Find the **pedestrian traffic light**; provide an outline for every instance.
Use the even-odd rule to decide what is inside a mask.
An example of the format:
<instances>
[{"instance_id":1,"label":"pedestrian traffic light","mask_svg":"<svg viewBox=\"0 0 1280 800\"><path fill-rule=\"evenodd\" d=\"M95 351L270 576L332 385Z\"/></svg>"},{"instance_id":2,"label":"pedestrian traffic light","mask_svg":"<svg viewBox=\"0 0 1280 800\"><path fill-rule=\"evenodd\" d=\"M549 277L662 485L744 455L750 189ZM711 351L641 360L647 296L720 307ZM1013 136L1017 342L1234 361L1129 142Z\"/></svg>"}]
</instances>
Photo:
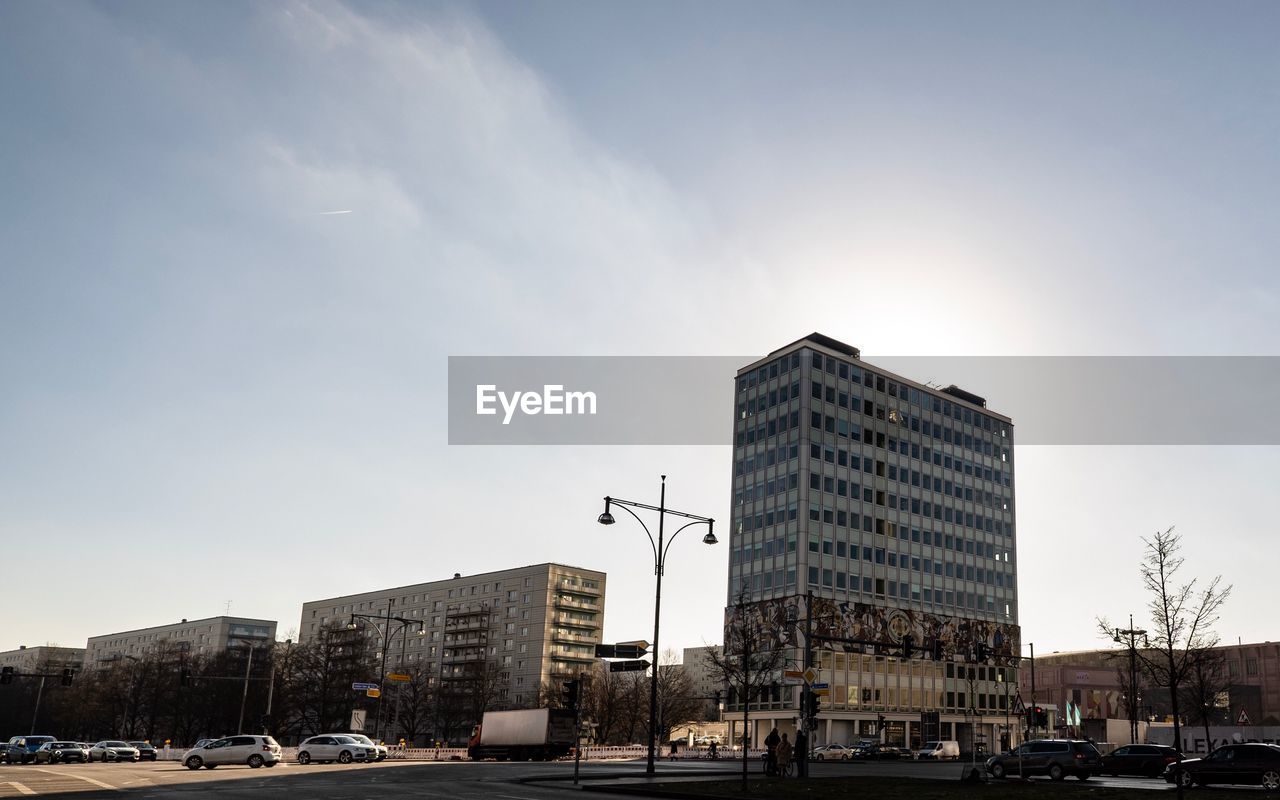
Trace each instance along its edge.
<instances>
[{"instance_id":1,"label":"pedestrian traffic light","mask_svg":"<svg viewBox=\"0 0 1280 800\"><path fill-rule=\"evenodd\" d=\"M66 686L71 686L73 682L74 674L73 670L70 668L64 668L61 677L61 685Z\"/></svg>"},{"instance_id":2,"label":"pedestrian traffic light","mask_svg":"<svg viewBox=\"0 0 1280 800\"><path fill-rule=\"evenodd\" d=\"M913 654L913 637L909 634L903 636L902 641L902 657L905 659L910 659Z\"/></svg>"},{"instance_id":3,"label":"pedestrian traffic light","mask_svg":"<svg viewBox=\"0 0 1280 800\"><path fill-rule=\"evenodd\" d=\"M12 683L14 676L14 668L10 666L6 666L0 669L0 684L8 684Z\"/></svg>"},{"instance_id":4,"label":"pedestrian traffic light","mask_svg":"<svg viewBox=\"0 0 1280 800\"><path fill-rule=\"evenodd\" d=\"M563 699L567 708L573 709L577 709L579 701L580 689L580 681L576 679L564 681L563 688Z\"/></svg>"},{"instance_id":5,"label":"pedestrian traffic light","mask_svg":"<svg viewBox=\"0 0 1280 800\"><path fill-rule=\"evenodd\" d=\"M944 646L943 641L939 638L934 638L932 641L932 657L934 661L942 661L944 657Z\"/></svg>"}]
</instances>

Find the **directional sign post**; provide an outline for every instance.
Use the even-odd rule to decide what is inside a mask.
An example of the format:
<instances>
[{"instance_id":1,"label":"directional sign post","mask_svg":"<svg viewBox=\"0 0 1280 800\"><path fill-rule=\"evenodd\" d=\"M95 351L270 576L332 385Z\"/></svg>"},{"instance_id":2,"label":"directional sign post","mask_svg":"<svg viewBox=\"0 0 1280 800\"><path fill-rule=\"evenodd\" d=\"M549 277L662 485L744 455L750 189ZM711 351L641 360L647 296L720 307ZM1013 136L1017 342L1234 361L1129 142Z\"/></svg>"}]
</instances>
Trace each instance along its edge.
<instances>
[{"instance_id":1,"label":"directional sign post","mask_svg":"<svg viewBox=\"0 0 1280 800\"><path fill-rule=\"evenodd\" d=\"M410 682L412 679L411 675L402 673L388 673L386 677L387 680L393 682Z\"/></svg>"},{"instance_id":2,"label":"directional sign post","mask_svg":"<svg viewBox=\"0 0 1280 800\"><path fill-rule=\"evenodd\" d=\"M650 662L643 660L634 660L632 661L615 661L609 663L609 668L611 672L621 672L640 671L647 670L650 666Z\"/></svg>"},{"instance_id":3,"label":"directional sign post","mask_svg":"<svg viewBox=\"0 0 1280 800\"><path fill-rule=\"evenodd\" d=\"M380 687L377 683L361 682L354 682L352 685L352 689L358 691L376 690Z\"/></svg>"}]
</instances>

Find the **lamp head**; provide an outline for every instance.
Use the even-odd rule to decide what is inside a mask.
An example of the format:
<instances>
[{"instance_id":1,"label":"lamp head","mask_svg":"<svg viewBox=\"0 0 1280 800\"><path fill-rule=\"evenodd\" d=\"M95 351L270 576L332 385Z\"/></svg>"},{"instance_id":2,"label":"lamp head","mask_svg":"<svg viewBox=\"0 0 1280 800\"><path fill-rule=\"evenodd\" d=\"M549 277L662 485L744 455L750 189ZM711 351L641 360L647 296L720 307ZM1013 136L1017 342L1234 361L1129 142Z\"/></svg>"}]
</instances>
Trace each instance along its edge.
<instances>
[{"instance_id":1,"label":"lamp head","mask_svg":"<svg viewBox=\"0 0 1280 800\"><path fill-rule=\"evenodd\" d=\"M707 534L703 538L703 543L707 545L714 545L718 543L718 540L713 531L714 520L708 520L708 525L709 529Z\"/></svg>"},{"instance_id":2,"label":"lamp head","mask_svg":"<svg viewBox=\"0 0 1280 800\"><path fill-rule=\"evenodd\" d=\"M599 524L606 525L611 525L615 523L615 520L610 511L611 498L607 496L605 498L605 508L603 513L599 515L597 520Z\"/></svg>"}]
</instances>

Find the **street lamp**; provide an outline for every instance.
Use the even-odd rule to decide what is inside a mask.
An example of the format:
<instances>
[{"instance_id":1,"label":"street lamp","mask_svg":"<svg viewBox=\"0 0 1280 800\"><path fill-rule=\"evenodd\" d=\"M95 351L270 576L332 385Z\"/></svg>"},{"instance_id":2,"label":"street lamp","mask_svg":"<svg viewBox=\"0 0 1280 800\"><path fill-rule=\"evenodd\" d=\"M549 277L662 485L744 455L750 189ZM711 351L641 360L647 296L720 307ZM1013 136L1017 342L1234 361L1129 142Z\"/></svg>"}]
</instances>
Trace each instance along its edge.
<instances>
[{"instance_id":1,"label":"street lamp","mask_svg":"<svg viewBox=\"0 0 1280 800\"><path fill-rule=\"evenodd\" d=\"M1129 658L1129 700L1126 704L1130 723L1131 743L1136 743L1138 735L1138 711L1139 703L1138 696L1136 658L1136 643L1137 637L1141 636L1146 647L1147 630L1135 629L1133 625L1133 618L1131 613L1129 629L1116 628L1113 632L1113 640L1118 643L1124 643L1126 636L1128 640Z\"/></svg>"},{"instance_id":2,"label":"street lamp","mask_svg":"<svg viewBox=\"0 0 1280 800\"><path fill-rule=\"evenodd\" d=\"M657 734L657 700L660 651L659 646L661 590L667 552L671 544L681 531L692 526L705 523L709 530L702 540L704 544L713 545L719 543L713 532L714 519L669 509L665 505L665 475L661 475L660 504L655 506L606 496L604 510L597 520L602 526L616 523L610 508L616 505L629 513L640 523L651 543L655 560L654 564L656 580L653 642L652 646L653 658L651 678L647 762L646 773L655 774L655 745ZM658 535L656 541L642 519L631 508L657 511L659 516ZM668 514L690 520L674 532L669 540L665 539L665 518Z\"/></svg>"},{"instance_id":3,"label":"street lamp","mask_svg":"<svg viewBox=\"0 0 1280 800\"><path fill-rule=\"evenodd\" d=\"M382 709L382 699L385 687L387 653L392 636L389 625L393 622L400 624L397 632L404 633L409 625L417 624L419 628L415 635L422 636L426 634L423 622L398 616L392 616L391 611L394 599L389 599L385 615L377 616L352 613L346 626L347 630L357 630L359 626L356 620L361 619L373 622L375 630L379 633L381 645L381 669L379 681L379 691L375 723L375 739L381 739ZM402 635L402 647L400 663L402 668L405 660L405 645L408 637ZM397 709L401 690L398 686L397 691ZM378 627L377 622L386 623L382 629Z\"/></svg>"}]
</instances>

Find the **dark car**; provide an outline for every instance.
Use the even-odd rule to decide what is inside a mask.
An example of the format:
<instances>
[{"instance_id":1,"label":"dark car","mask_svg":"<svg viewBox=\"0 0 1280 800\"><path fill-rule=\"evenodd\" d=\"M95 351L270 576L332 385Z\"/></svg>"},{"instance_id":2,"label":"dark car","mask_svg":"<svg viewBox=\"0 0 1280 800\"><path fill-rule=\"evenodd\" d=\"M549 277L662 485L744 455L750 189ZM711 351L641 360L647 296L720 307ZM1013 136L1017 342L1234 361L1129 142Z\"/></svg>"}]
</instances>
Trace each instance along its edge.
<instances>
[{"instance_id":1,"label":"dark car","mask_svg":"<svg viewBox=\"0 0 1280 800\"><path fill-rule=\"evenodd\" d=\"M892 760L902 758L902 753L899 748L874 742L861 742L852 748L850 754L851 758L865 760Z\"/></svg>"},{"instance_id":2,"label":"dark car","mask_svg":"<svg viewBox=\"0 0 1280 800\"><path fill-rule=\"evenodd\" d=\"M991 757L986 763L986 770L994 777L998 779L1011 775L1047 775L1056 781L1071 775L1085 781L1093 774L1102 770L1102 758L1092 743L1079 740L1033 740L1023 743L1015 750Z\"/></svg>"},{"instance_id":3,"label":"dark car","mask_svg":"<svg viewBox=\"0 0 1280 800\"><path fill-rule=\"evenodd\" d=\"M1203 758L1188 759L1168 765L1164 773L1165 780L1171 783L1177 782L1187 788L1196 785L1226 784L1259 785L1268 791L1280 790L1280 746L1260 743L1243 743L1221 746Z\"/></svg>"},{"instance_id":4,"label":"dark car","mask_svg":"<svg viewBox=\"0 0 1280 800\"><path fill-rule=\"evenodd\" d=\"M1134 775L1150 777L1159 777L1164 771L1167 765L1177 760L1177 750L1170 746L1151 744L1132 744L1117 748L1107 755L1102 756L1102 768L1098 771L1102 774L1117 775Z\"/></svg>"},{"instance_id":5,"label":"dark car","mask_svg":"<svg viewBox=\"0 0 1280 800\"><path fill-rule=\"evenodd\" d=\"M85 763L88 759L88 749L78 742L60 741L54 741L43 744L34 754L34 763Z\"/></svg>"},{"instance_id":6,"label":"dark car","mask_svg":"<svg viewBox=\"0 0 1280 800\"><path fill-rule=\"evenodd\" d=\"M36 751L46 743L56 741L56 736L33 735L31 736L17 736L10 739L0 752L0 756L7 763L29 763L34 761Z\"/></svg>"},{"instance_id":7,"label":"dark car","mask_svg":"<svg viewBox=\"0 0 1280 800\"><path fill-rule=\"evenodd\" d=\"M139 750L139 760L144 761L149 760L155 762L158 758L158 753L155 747L145 741L129 741L128 744Z\"/></svg>"}]
</instances>

